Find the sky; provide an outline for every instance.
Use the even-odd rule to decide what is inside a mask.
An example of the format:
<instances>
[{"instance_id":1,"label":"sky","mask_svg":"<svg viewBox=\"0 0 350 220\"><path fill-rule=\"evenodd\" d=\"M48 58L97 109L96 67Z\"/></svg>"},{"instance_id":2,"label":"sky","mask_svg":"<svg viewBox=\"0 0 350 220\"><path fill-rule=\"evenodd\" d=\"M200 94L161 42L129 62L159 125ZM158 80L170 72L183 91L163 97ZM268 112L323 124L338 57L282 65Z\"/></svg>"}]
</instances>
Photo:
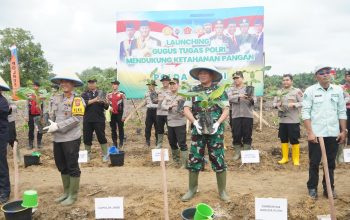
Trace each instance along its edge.
<instances>
[{"instance_id":1,"label":"sky","mask_svg":"<svg viewBox=\"0 0 350 220\"><path fill-rule=\"evenodd\" d=\"M44 50L46 59L53 65L53 72L57 73L68 70L76 72L95 66L103 68L111 67L116 68L116 33L115 24L117 11L145 11L228 8L247 6L264 6L265 14L264 45L266 57L266 65L271 65L272 69L269 74L283 74L290 73L311 72L317 64L350 68L350 58L348 54L350 50L350 30L348 22L350 21L350 1L346 0L284 0L280 1L276 0L189 0L103 0L98 1L86 0L0 0L0 29L9 27L14 28L22 28L31 32L35 38L35 42L39 42Z\"/></svg>"}]
</instances>

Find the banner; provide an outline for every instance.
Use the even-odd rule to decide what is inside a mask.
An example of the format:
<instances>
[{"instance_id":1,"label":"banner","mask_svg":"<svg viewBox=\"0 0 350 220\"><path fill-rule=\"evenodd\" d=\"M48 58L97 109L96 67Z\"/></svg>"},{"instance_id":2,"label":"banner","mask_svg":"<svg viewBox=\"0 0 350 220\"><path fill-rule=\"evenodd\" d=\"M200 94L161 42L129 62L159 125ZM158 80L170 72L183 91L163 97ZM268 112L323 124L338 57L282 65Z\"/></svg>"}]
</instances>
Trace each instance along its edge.
<instances>
[{"instance_id":1,"label":"banner","mask_svg":"<svg viewBox=\"0 0 350 220\"><path fill-rule=\"evenodd\" d=\"M20 82L19 69L18 62L17 49L15 45L14 45L10 47L11 54L10 65L11 74L11 78L13 93L13 98L16 99L15 93L16 95L16 91L20 86Z\"/></svg>"},{"instance_id":2,"label":"banner","mask_svg":"<svg viewBox=\"0 0 350 220\"><path fill-rule=\"evenodd\" d=\"M223 75L223 82L232 82L231 74L238 70L252 70L261 69L264 65L263 34L264 18L264 7L252 7L221 9L195 10L171 11L131 12L121 12L117 14L116 28L117 36L117 48L118 54L117 58L118 78L121 83L119 88L125 92L128 98L143 98L147 89L146 80L150 78L150 73L157 68L157 72L151 78L158 81L163 74L178 78L191 84L199 84L189 74L189 70L204 63L212 63ZM255 74L244 74L245 82L254 81L255 95L263 96L263 71Z\"/></svg>"}]
</instances>

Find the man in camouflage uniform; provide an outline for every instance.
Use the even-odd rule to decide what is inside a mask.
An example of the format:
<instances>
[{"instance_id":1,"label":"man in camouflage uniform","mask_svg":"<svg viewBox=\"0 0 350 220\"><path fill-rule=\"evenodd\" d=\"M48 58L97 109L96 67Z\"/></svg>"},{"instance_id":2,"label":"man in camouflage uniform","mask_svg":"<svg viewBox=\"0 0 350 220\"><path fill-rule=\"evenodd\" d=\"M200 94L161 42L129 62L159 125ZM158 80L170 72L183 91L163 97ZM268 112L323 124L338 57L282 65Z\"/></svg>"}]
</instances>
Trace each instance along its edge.
<instances>
[{"instance_id":1,"label":"man in camouflage uniform","mask_svg":"<svg viewBox=\"0 0 350 220\"><path fill-rule=\"evenodd\" d=\"M145 104L147 109L146 113L145 130L146 145L150 148L150 140L152 127L153 125L155 130L156 144L158 139L157 134L157 123L156 119L157 115L157 109L158 105L155 103L157 96L157 94L155 90L155 86L157 86L157 85L154 80L149 80L146 85L148 86L148 90L145 95Z\"/></svg>"},{"instance_id":2,"label":"man in camouflage uniform","mask_svg":"<svg viewBox=\"0 0 350 220\"><path fill-rule=\"evenodd\" d=\"M302 94L301 90L293 87L293 78L291 74L283 75L283 81L282 83L284 88L280 91L283 96L274 98L274 107L278 109L278 115L280 119L279 128L279 133L278 135L281 141L282 159L277 163L284 164L290 160L288 159L289 143L290 142L292 146L292 156L293 164L297 166L299 165L300 145L299 146L300 130L300 125L299 110L302 106Z\"/></svg>"},{"instance_id":3,"label":"man in camouflage uniform","mask_svg":"<svg viewBox=\"0 0 350 220\"><path fill-rule=\"evenodd\" d=\"M188 164L189 174L189 191L182 197L182 201L188 201L193 198L196 193L198 186L198 176L201 169L203 160L204 160L205 146L208 147L209 158L211 162L212 168L216 173L218 188L220 199L226 201L230 199L226 192L226 171L227 167L224 158L224 146L223 142L224 136L224 126L222 123L227 117L229 113L229 104L225 91L219 98L219 99L225 107L223 108L215 105L206 109L200 107L200 97L198 96L193 97L185 102L184 107L184 113L187 118L194 125L191 134L191 145ZM203 91L208 95L218 88L215 82L219 82L222 78L222 75L211 65L194 68L190 71L190 75L195 79L202 83L191 89L192 92L198 92ZM203 115L209 112L209 117L213 122L211 134L203 134L202 126L198 122L203 119Z\"/></svg>"}]
</instances>

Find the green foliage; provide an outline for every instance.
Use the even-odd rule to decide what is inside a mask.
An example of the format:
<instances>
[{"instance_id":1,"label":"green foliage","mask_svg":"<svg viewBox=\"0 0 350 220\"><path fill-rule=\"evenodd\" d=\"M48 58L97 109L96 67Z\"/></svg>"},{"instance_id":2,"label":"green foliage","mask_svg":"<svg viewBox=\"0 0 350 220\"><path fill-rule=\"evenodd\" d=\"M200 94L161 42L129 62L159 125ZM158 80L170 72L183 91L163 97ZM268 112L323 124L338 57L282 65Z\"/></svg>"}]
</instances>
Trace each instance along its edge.
<instances>
[{"instance_id":1,"label":"green foliage","mask_svg":"<svg viewBox=\"0 0 350 220\"><path fill-rule=\"evenodd\" d=\"M218 105L222 108L224 108L225 107L222 101L219 99L226 89L227 88L232 84L229 83L227 83L220 86L220 87L210 93L209 95L204 92L206 91L194 92L193 92L182 90L179 92L177 94L183 97L188 98L194 97L198 96L200 99L201 100L199 104L201 108L206 109L208 109L214 106L214 105ZM184 88L187 88L188 85L184 85Z\"/></svg>"},{"instance_id":2,"label":"green foliage","mask_svg":"<svg viewBox=\"0 0 350 220\"><path fill-rule=\"evenodd\" d=\"M97 85L99 89L105 92L108 92L112 90L111 85L112 80L116 78L116 70L112 68L102 69L98 67L92 67L81 72L79 76L82 81L83 81L86 86L89 79L96 79L97 81ZM87 89L87 87L81 87L76 89L77 92L82 92L82 91Z\"/></svg>"},{"instance_id":3,"label":"green foliage","mask_svg":"<svg viewBox=\"0 0 350 220\"><path fill-rule=\"evenodd\" d=\"M271 69L271 66L264 66L264 67L260 69L253 70L247 71L249 70L242 70L243 74L249 75L250 80L245 82L245 84L252 86L256 83L260 83L260 81L256 79L256 73L259 72L263 72L267 71Z\"/></svg>"},{"instance_id":4,"label":"green foliage","mask_svg":"<svg viewBox=\"0 0 350 220\"><path fill-rule=\"evenodd\" d=\"M28 31L24 30L20 28L6 28L1 30L0 31L0 72L5 81L10 82L10 63L11 53L9 49L12 45L16 45L18 52L18 58L20 74L21 86L29 86L34 79L39 80L42 84L49 85L48 79L50 71L52 71L52 65L46 60L44 56L44 52L41 47L40 43L35 43L33 35Z\"/></svg>"},{"instance_id":5,"label":"green foliage","mask_svg":"<svg viewBox=\"0 0 350 220\"><path fill-rule=\"evenodd\" d=\"M267 95L267 97L278 97L280 99L284 96L288 94L288 91L284 91L279 89L278 90L274 90L269 92Z\"/></svg>"}]
</instances>

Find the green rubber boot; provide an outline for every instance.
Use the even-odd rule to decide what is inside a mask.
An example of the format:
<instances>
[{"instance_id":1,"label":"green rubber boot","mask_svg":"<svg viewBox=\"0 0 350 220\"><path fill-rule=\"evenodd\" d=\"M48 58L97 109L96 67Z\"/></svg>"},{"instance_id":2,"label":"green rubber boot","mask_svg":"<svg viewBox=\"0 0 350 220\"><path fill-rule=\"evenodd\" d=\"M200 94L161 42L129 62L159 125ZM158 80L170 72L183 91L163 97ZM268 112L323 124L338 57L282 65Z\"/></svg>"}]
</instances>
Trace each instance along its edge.
<instances>
[{"instance_id":1,"label":"green rubber boot","mask_svg":"<svg viewBox=\"0 0 350 220\"><path fill-rule=\"evenodd\" d=\"M179 164L180 160L180 154L179 150L172 150L172 158L174 163Z\"/></svg>"},{"instance_id":2,"label":"green rubber boot","mask_svg":"<svg viewBox=\"0 0 350 220\"><path fill-rule=\"evenodd\" d=\"M248 144L244 144L243 146L243 150L252 150L252 146Z\"/></svg>"},{"instance_id":3,"label":"green rubber boot","mask_svg":"<svg viewBox=\"0 0 350 220\"><path fill-rule=\"evenodd\" d=\"M157 143L156 149L157 147L157 149L161 149L162 147L164 134L159 134L156 136L158 136Z\"/></svg>"},{"instance_id":4,"label":"green rubber boot","mask_svg":"<svg viewBox=\"0 0 350 220\"><path fill-rule=\"evenodd\" d=\"M236 161L240 159L241 155L241 146L239 145L234 145L233 147L235 151L233 158L233 161Z\"/></svg>"},{"instance_id":5,"label":"green rubber boot","mask_svg":"<svg viewBox=\"0 0 350 220\"><path fill-rule=\"evenodd\" d=\"M70 177L69 175L65 175L61 174L61 177L63 185L63 195L59 197L54 200L57 203L59 203L66 199L67 199L67 198L69 194Z\"/></svg>"},{"instance_id":6,"label":"green rubber boot","mask_svg":"<svg viewBox=\"0 0 350 220\"><path fill-rule=\"evenodd\" d=\"M77 199L78 195L80 181L80 177L70 177L69 192L68 197L60 203L64 206L69 206L73 204Z\"/></svg>"},{"instance_id":7,"label":"green rubber boot","mask_svg":"<svg viewBox=\"0 0 350 220\"><path fill-rule=\"evenodd\" d=\"M224 201L228 201L230 198L226 192L226 171L221 171L223 172L218 172L216 173L217 183L220 199Z\"/></svg>"},{"instance_id":8,"label":"green rubber boot","mask_svg":"<svg viewBox=\"0 0 350 220\"><path fill-rule=\"evenodd\" d=\"M188 151L181 151L181 169L185 169L187 168L188 156Z\"/></svg>"},{"instance_id":9,"label":"green rubber boot","mask_svg":"<svg viewBox=\"0 0 350 220\"><path fill-rule=\"evenodd\" d=\"M85 145L85 149L88 153L88 161L90 161L91 155L91 145L86 145L85 143L84 147Z\"/></svg>"},{"instance_id":10,"label":"green rubber boot","mask_svg":"<svg viewBox=\"0 0 350 220\"><path fill-rule=\"evenodd\" d=\"M181 200L184 202L191 200L193 198L197 191L198 185L198 180L199 172L195 172L189 171L189 189L187 193L183 196Z\"/></svg>"},{"instance_id":11,"label":"green rubber boot","mask_svg":"<svg viewBox=\"0 0 350 220\"><path fill-rule=\"evenodd\" d=\"M102 162L108 162L108 158L109 160L108 155L107 148L107 144L101 144L101 148L103 156L102 160L104 161Z\"/></svg>"}]
</instances>

